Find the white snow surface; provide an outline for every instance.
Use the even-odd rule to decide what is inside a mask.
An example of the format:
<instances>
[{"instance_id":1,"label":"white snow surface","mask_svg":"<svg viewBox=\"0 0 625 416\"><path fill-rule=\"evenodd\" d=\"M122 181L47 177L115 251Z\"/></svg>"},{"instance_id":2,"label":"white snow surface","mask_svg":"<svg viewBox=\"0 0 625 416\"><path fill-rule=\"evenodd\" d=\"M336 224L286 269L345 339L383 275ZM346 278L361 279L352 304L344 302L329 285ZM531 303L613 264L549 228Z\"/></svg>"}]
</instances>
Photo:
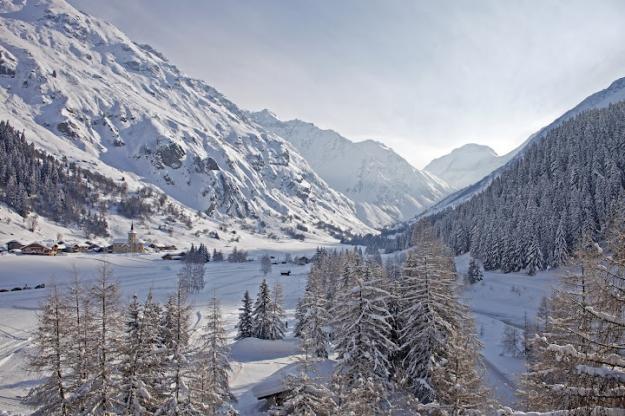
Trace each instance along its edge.
<instances>
[{"instance_id":1,"label":"white snow surface","mask_svg":"<svg viewBox=\"0 0 625 416\"><path fill-rule=\"evenodd\" d=\"M478 181L507 162L513 156L513 152L500 156L490 147L473 143L469 143L453 150L449 153L433 160L423 169L442 179L456 189L461 189Z\"/></svg>"},{"instance_id":2,"label":"white snow surface","mask_svg":"<svg viewBox=\"0 0 625 416\"><path fill-rule=\"evenodd\" d=\"M548 271L531 277L521 273L486 272L482 282L462 288L463 298L473 312L477 331L484 346L482 353L486 370L486 381L499 400L506 405L515 405L514 393L519 379L525 368L524 359L502 355L501 341L506 325L522 329L524 314L533 319L543 296L548 296L557 282L558 271ZM74 265L87 285L94 277L105 259L111 265L114 277L120 282L125 303L135 293L142 299L151 288L157 300L164 301L174 289L180 262L161 260L157 255L110 255L70 254L53 257L0 254L0 288L34 286L40 283L55 284L62 288L70 281ZM27 371L26 356L36 322L36 314L42 301L48 293L45 289L0 293L0 410L25 413L33 410L19 401L43 376ZM284 340L276 341L248 339L231 343L232 372L231 377L232 389L238 400L236 406L242 415L259 415L264 404L256 398L254 389L271 388L296 366L292 365L301 358L298 340L289 335ZM209 298L215 289L221 303L229 336L234 338L240 300L246 288L254 297L262 277L259 260L245 263L208 263L206 267L206 289L191 298L193 309L192 321L194 330L201 329ZM281 265L275 265L268 277L269 285L279 282L283 285L290 332L294 326L293 315L297 299L303 294L309 266ZM295 255L312 254L313 248L285 248L252 251L251 256L258 259L264 252L281 258L288 251ZM455 258L460 275L466 272L469 257L465 255ZM292 270L292 276L281 276L279 271Z\"/></svg>"},{"instance_id":3,"label":"white snow surface","mask_svg":"<svg viewBox=\"0 0 625 416\"><path fill-rule=\"evenodd\" d=\"M250 117L261 126L288 140L300 153L312 167L331 187L347 196L355 202L358 217L368 225L378 228L411 218L457 188L451 187L443 180L428 172L418 170L391 149L378 141L370 140L354 142L331 130L324 130L311 123L299 120L281 121L267 109L254 113L249 113Z\"/></svg>"},{"instance_id":4,"label":"white snow surface","mask_svg":"<svg viewBox=\"0 0 625 416\"><path fill-rule=\"evenodd\" d=\"M65 156L82 166L118 180L123 177L131 189L147 184L154 185L192 210L206 211L215 221L230 218L260 219L279 225L283 220L295 218L302 223L310 225L323 221L347 230L365 232L371 230L358 219L353 202L327 185L288 142L251 122L242 110L205 82L187 77L151 46L137 44L112 25L77 10L63 0L0 0L0 99L3 103L0 118L25 131L28 140L59 158Z\"/></svg>"},{"instance_id":5,"label":"white snow surface","mask_svg":"<svg viewBox=\"0 0 625 416\"><path fill-rule=\"evenodd\" d=\"M134 293L142 299L151 288L156 299L162 302L175 290L177 270L182 266L179 261L165 261L154 255L109 255L71 254L53 257L43 256L21 256L9 254L0 254L0 288L24 287L45 283L49 288L0 293L0 410L27 413L33 410L19 401L43 376L27 371L26 356L36 324L36 314L52 283L63 289L72 278L72 267L76 267L85 285L95 278L98 269L105 260L110 264L115 279L119 281L122 291L122 301L126 303ZM257 383L261 382L283 367L296 361L299 356L299 341L287 335L285 340L271 341L248 339L231 344L232 369L231 387L238 400L237 407L243 416L258 414L261 404L251 390ZM261 263L257 260L245 263L210 262L206 266L206 287L201 293L192 296L192 327L195 332L203 326L209 299L215 290L220 301L228 335L233 338L241 299L246 289L254 298L263 275L259 268ZM309 266L283 265L274 265L267 279L270 286L279 281L284 289L285 306L289 322L289 332L293 327L293 312L298 298L304 291ZM251 256L257 258L266 253L282 258L285 252L281 250L252 251ZM299 251L289 251L294 255L312 255L313 249ZM291 276L280 276L282 270L292 270Z\"/></svg>"},{"instance_id":6,"label":"white snow surface","mask_svg":"<svg viewBox=\"0 0 625 416\"><path fill-rule=\"evenodd\" d=\"M524 358L507 355L503 353L502 341L505 328L509 326L517 328L522 338L524 326L524 319L526 315L530 322L534 322L541 300L550 295L558 283L563 270L540 271L534 276L529 276L525 273L503 273L495 271L486 271L482 281L472 285L463 282L462 298L472 311L476 326L476 330L483 345L482 356L485 369L485 380L495 397L501 404L514 407L517 399L515 395L521 375L526 371L526 364ZM466 273L470 258L468 254L456 257L456 266L461 280Z\"/></svg>"}]
</instances>

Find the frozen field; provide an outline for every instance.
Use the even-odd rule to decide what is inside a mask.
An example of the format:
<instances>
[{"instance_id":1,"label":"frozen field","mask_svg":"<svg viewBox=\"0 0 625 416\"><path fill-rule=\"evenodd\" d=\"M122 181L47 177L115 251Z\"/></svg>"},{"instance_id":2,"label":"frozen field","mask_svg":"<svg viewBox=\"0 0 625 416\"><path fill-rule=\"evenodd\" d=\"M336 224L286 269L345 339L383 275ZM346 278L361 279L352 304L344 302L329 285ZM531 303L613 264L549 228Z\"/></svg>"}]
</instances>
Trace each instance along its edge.
<instances>
[{"instance_id":1,"label":"frozen field","mask_svg":"<svg viewBox=\"0 0 625 416\"><path fill-rule=\"evenodd\" d=\"M51 257L0 255L0 288L22 287L27 284L33 287L41 282L49 285L54 282L61 287L71 280L74 266L87 285L105 260L110 264L114 276L121 284L124 302L134 293L143 298L151 287L157 299L163 302L174 289L180 262L161 260L159 256L149 255L128 256L122 255L75 255ZM36 383L40 375L27 371L25 364L26 353L32 331L36 324L36 313L48 290L34 290L0 293L0 409L15 412L28 412L28 408L20 403L20 398ZM281 341L246 340L232 346L233 374L231 380L233 391L240 399L238 405L242 414L254 414L256 400L248 391L253 385L296 358L298 342L292 338ZM234 337L240 299L247 288L254 298L262 277L259 261L245 263L207 263L206 268L206 286L202 293L192 296L193 312L192 321L194 328L200 328L205 306L214 289L220 299L229 334ZM284 286L285 304L290 321L297 299L303 291L309 266L283 265L274 265L267 279L271 286L277 280ZM291 276L279 276L282 269L292 271Z\"/></svg>"},{"instance_id":2,"label":"frozen field","mask_svg":"<svg viewBox=\"0 0 625 416\"><path fill-rule=\"evenodd\" d=\"M484 345L483 356L487 371L486 380L501 402L512 405L519 375L524 371L524 359L502 355L501 339L507 325L523 328L524 313L533 318L543 296L549 294L557 279L557 272L547 272L531 277L521 273L506 274L487 272L482 282L464 288L464 301L472 308L476 321L476 328ZM56 283L61 288L71 280L74 268L87 285L105 260L109 263L115 277L121 284L124 302L134 293L143 298L150 288L161 302L174 290L179 262L162 260L156 255L96 255L75 254L55 257L20 256L8 255L0 256L0 289ZM0 293L0 409L20 413L30 410L19 401L41 376L26 370L25 361L32 331L36 323L36 312L47 291L34 290ZM243 340L232 345L232 389L239 400L237 407L243 416L257 414L258 404L251 392L253 386L298 357L298 341L288 336L284 341ZM243 263L207 263L206 268L206 289L192 297L194 328L200 328L207 301L214 288L221 303L230 336L234 336L239 304L243 293L247 289L255 297L258 286L263 277L258 261ZM275 265L268 277L270 285L278 281L284 286L285 304L289 318L289 330L293 327L293 310L298 297L303 293L308 266L284 265ZM465 255L456 259L459 272L465 273L468 259ZM291 276L279 276L281 270L292 270ZM257 252L251 257L259 257Z\"/></svg>"}]
</instances>

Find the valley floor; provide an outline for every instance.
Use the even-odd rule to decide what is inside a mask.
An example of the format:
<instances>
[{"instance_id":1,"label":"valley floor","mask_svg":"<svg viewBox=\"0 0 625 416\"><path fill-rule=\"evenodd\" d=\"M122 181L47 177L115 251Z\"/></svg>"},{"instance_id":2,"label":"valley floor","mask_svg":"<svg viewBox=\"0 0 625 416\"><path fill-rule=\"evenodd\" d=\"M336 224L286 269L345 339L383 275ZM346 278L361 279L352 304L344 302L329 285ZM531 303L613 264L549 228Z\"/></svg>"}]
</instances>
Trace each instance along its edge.
<instances>
[{"instance_id":1,"label":"valley floor","mask_svg":"<svg viewBox=\"0 0 625 416\"><path fill-rule=\"evenodd\" d=\"M522 274L504 274L487 272L483 282L464 288L464 298L475 314L476 326L484 346L483 355L486 368L486 379L500 401L512 405L517 381L524 368L523 359L502 355L501 340L504 328L508 325L522 328L524 316L533 317L543 296L547 295L555 281L555 273L546 272L532 277ZM121 283L124 302L135 293L142 299L151 288L157 300L164 302L169 294L173 292L180 263L162 260L156 255L97 255L75 254L66 256L47 257L0 255L0 289L54 283L62 288L72 279L73 267L87 285L105 260L110 264L115 278ZM32 290L0 293L0 410L17 413L27 413L31 410L19 401L42 376L26 369L26 360L32 334L36 324L36 313L48 290ZM260 405L251 392L251 387L298 358L298 341L289 337L281 341L243 340L232 344L232 389L238 400L237 407L243 416L258 414ZM233 338L241 298L246 288L254 297L262 277L259 261L243 263L208 263L206 267L206 287L202 292L192 297L194 330L201 328L209 296L216 290L221 303L228 333ZM267 277L269 284L279 281L284 286L285 306L289 319L289 330L293 327L293 312L298 297L303 293L309 266L283 265L275 265ZM460 272L465 272L468 257L457 257L457 265ZM291 270L291 276L280 276L282 270Z\"/></svg>"},{"instance_id":2,"label":"valley floor","mask_svg":"<svg viewBox=\"0 0 625 416\"><path fill-rule=\"evenodd\" d=\"M522 338L526 316L529 322L533 322L542 299L549 296L557 283L561 270L539 272L534 277L523 273L484 272L484 280L473 285L466 284L463 291L463 300L470 308L474 315L476 330L483 345L482 356L485 369L485 380L496 398L504 405L513 406L517 400L515 395L519 379L525 370L525 360L521 357L515 357L503 353L502 340L506 327L515 327ZM462 276L467 271L470 258L467 254L456 258L456 267Z\"/></svg>"}]
</instances>

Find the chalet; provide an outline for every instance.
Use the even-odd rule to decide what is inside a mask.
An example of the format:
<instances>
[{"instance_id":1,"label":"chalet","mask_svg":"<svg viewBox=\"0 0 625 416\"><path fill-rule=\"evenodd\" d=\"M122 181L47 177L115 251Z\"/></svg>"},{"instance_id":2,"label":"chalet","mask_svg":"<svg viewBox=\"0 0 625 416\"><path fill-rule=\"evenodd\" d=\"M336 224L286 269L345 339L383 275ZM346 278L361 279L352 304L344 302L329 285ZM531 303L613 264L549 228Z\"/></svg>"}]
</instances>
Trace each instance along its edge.
<instances>
[{"instance_id":1,"label":"chalet","mask_svg":"<svg viewBox=\"0 0 625 416\"><path fill-rule=\"evenodd\" d=\"M174 245L167 245L155 243L150 243L148 246L156 251L174 251L178 248Z\"/></svg>"},{"instance_id":2,"label":"chalet","mask_svg":"<svg viewBox=\"0 0 625 416\"><path fill-rule=\"evenodd\" d=\"M336 362L332 360L327 359L313 362L304 371L301 364L296 362L288 365L277 371L252 388L252 392L258 400L266 400L266 408L282 405L291 388L288 381L289 377L298 376L301 372L306 371L307 375L312 378L318 383L327 385L330 381L336 364Z\"/></svg>"},{"instance_id":3,"label":"chalet","mask_svg":"<svg viewBox=\"0 0 625 416\"><path fill-rule=\"evenodd\" d=\"M25 246L21 247L21 253L25 255L45 255L52 256L56 255L58 250L56 244L51 248L39 243L34 242Z\"/></svg>"},{"instance_id":4,"label":"chalet","mask_svg":"<svg viewBox=\"0 0 625 416\"><path fill-rule=\"evenodd\" d=\"M186 253L185 252L181 252L177 254L173 253L168 253L162 256L162 259L165 260L183 260L186 255Z\"/></svg>"},{"instance_id":5,"label":"chalet","mask_svg":"<svg viewBox=\"0 0 625 416\"><path fill-rule=\"evenodd\" d=\"M139 240L135 231L134 230L134 223L132 223L127 239L115 239L112 244L111 249L111 253L144 253L144 245L143 241Z\"/></svg>"},{"instance_id":6,"label":"chalet","mask_svg":"<svg viewBox=\"0 0 625 416\"><path fill-rule=\"evenodd\" d=\"M310 259L309 259L305 256L300 256L302 257L297 257L294 259L294 263L298 265L306 265L306 264L310 263Z\"/></svg>"},{"instance_id":7,"label":"chalet","mask_svg":"<svg viewBox=\"0 0 625 416\"><path fill-rule=\"evenodd\" d=\"M7 243L7 249L10 251L18 249L22 249L24 246L25 245L16 240L12 240Z\"/></svg>"}]
</instances>

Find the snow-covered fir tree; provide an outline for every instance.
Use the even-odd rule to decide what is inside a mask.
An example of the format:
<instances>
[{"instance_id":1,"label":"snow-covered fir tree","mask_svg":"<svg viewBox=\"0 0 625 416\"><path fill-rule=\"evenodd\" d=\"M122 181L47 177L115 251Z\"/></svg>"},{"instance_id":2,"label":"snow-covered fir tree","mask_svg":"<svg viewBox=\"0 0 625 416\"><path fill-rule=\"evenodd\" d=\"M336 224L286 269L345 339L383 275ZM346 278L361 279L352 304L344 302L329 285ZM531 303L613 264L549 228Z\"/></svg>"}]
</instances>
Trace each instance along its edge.
<instances>
[{"instance_id":1,"label":"snow-covered fir tree","mask_svg":"<svg viewBox=\"0 0 625 416\"><path fill-rule=\"evenodd\" d=\"M298 310L297 314L298 321L295 328L297 336L301 336L303 347L310 355L320 358L327 358L329 345L328 327L331 320L327 307L326 294L321 282L321 272L316 265L313 265L309 274L306 289L303 297L298 305Z\"/></svg>"},{"instance_id":2,"label":"snow-covered fir tree","mask_svg":"<svg viewBox=\"0 0 625 416\"><path fill-rule=\"evenodd\" d=\"M135 295L127 307L125 336L121 349L123 354L121 367L122 377L119 400L125 412L135 415L144 415L151 414L156 410L164 388L161 383L164 373L163 363L165 359L163 346L160 339L160 306L153 301L151 290L142 306Z\"/></svg>"},{"instance_id":3,"label":"snow-covered fir tree","mask_svg":"<svg viewBox=\"0 0 625 416\"><path fill-rule=\"evenodd\" d=\"M259 289L252 314L253 326L253 336L260 339L279 339L275 338L280 332L276 325L274 310L274 302L271 297L270 289L265 279L264 278L259 287Z\"/></svg>"},{"instance_id":4,"label":"snow-covered fir tree","mask_svg":"<svg viewBox=\"0 0 625 416\"><path fill-rule=\"evenodd\" d=\"M272 290L271 309L270 313L272 325L271 325L269 333L270 339L280 339L284 338L286 331L286 315L283 306L284 300L283 289L280 283L276 282Z\"/></svg>"},{"instance_id":5,"label":"snow-covered fir tree","mask_svg":"<svg viewBox=\"0 0 625 416\"><path fill-rule=\"evenodd\" d=\"M237 326L237 334L236 339L248 338L254 336L254 324L252 315L253 309L253 303L248 291L246 290L242 299L242 304L238 311L240 311Z\"/></svg>"},{"instance_id":6,"label":"snow-covered fir tree","mask_svg":"<svg viewBox=\"0 0 625 416\"><path fill-rule=\"evenodd\" d=\"M471 258L468 269L467 274L467 279L470 284L474 284L482 280L483 278L483 274L479 265L477 261L473 258Z\"/></svg>"}]
</instances>

